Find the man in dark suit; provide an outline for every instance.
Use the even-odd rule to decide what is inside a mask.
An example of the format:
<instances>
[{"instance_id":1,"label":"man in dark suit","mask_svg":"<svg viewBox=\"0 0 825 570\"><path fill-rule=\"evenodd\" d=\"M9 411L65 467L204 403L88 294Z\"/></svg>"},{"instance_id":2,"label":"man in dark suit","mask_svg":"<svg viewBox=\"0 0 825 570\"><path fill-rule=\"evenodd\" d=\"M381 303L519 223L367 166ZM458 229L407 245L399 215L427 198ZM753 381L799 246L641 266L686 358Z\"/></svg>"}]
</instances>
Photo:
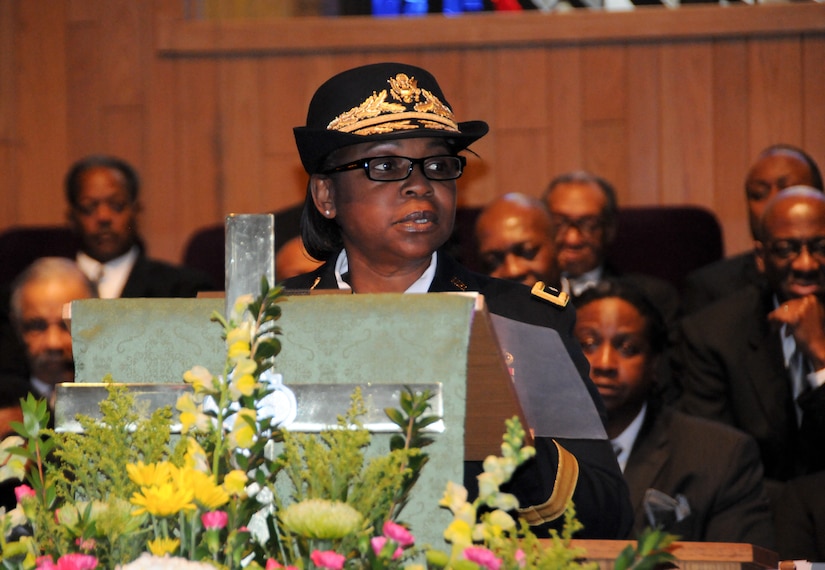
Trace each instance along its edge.
<instances>
[{"instance_id":1,"label":"man in dark suit","mask_svg":"<svg viewBox=\"0 0 825 570\"><path fill-rule=\"evenodd\" d=\"M147 257L138 234L137 221L139 210L139 178L132 166L119 158L103 155L93 155L78 161L70 168L65 180L65 191L68 204L68 217L77 237L75 262L80 269L94 285L96 293L100 298L139 298L194 297L201 291L211 291L217 289L207 275L193 269L177 266ZM0 289L0 370L26 374L26 366L22 348L8 321L7 302L9 291Z\"/></svg>"},{"instance_id":2,"label":"man in dark suit","mask_svg":"<svg viewBox=\"0 0 825 570\"><path fill-rule=\"evenodd\" d=\"M794 187L777 194L767 205L761 219L760 240L756 242L756 264L766 286L750 285L737 294L726 297L685 318L682 322L681 344L677 356L677 374L683 389L680 406L689 413L726 422L752 435L758 442L771 496L775 500L783 482L793 477L825 468L825 350L825 195L811 187Z\"/></svg>"},{"instance_id":3,"label":"man in dark suit","mask_svg":"<svg viewBox=\"0 0 825 570\"><path fill-rule=\"evenodd\" d=\"M607 412L607 430L630 490L635 519L634 530L638 535L646 526L658 526L689 541L744 542L772 548L774 543L769 506L762 482L763 474L757 445L751 437L724 424L687 415L662 404L657 392L657 363L665 349L665 329L661 316L640 290L627 283L606 280L576 298L577 316L575 333L591 366L590 374L604 401Z\"/></svg>"},{"instance_id":4,"label":"man in dark suit","mask_svg":"<svg viewBox=\"0 0 825 570\"><path fill-rule=\"evenodd\" d=\"M69 208L68 217L80 240L80 248L76 260L82 271L96 284L100 298L136 297L194 297L198 292L216 289L208 276L194 270L151 259L146 256L137 229L137 220L140 209L138 175L131 165L116 157L101 155L85 157L74 164L66 175L65 190Z\"/></svg>"},{"instance_id":5,"label":"man in dark suit","mask_svg":"<svg viewBox=\"0 0 825 570\"><path fill-rule=\"evenodd\" d=\"M745 182L745 193L752 236L757 239L759 219L769 199L784 188L796 185L807 185L823 191L823 182L817 163L802 149L787 144L776 144L763 150L749 170ZM692 272L686 279L682 305L685 313L693 312L710 303L760 280L753 251L743 253L718 261Z\"/></svg>"},{"instance_id":6,"label":"man in dark suit","mask_svg":"<svg viewBox=\"0 0 825 570\"><path fill-rule=\"evenodd\" d=\"M825 491L825 470L798 478L788 482L776 509L776 527L777 551L781 560L805 560L815 562L825 562Z\"/></svg>"},{"instance_id":7,"label":"man in dark suit","mask_svg":"<svg viewBox=\"0 0 825 570\"><path fill-rule=\"evenodd\" d=\"M550 213L555 237L556 261L561 273L562 289L575 297L604 279L620 277L633 283L644 291L664 317L669 327L674 325L680 312L680 302L678 293L672 285L655 277L639 274L625 274L618 268L612 267L605 262L606 253L616 236L618 207L615 189L608 181L591 173L579 171L559 175L551 181L543 197Z\"/></svg>"}]
</instances>

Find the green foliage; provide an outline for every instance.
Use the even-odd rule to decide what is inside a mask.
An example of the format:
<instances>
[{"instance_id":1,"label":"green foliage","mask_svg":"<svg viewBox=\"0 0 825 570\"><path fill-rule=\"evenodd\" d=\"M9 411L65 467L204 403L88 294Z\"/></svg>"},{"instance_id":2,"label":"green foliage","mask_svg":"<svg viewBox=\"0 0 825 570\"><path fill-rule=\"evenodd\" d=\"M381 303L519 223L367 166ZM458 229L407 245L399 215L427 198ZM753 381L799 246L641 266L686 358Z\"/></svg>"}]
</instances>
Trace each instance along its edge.
<instances>
[{"instance_id":1,"label":"green foliage","mask_svg":"<svg viewBox=\"0 0 825 570\"><path fill-rule=\"evenodd\" d=\"M276 472L282 470L293 490L290 500L299 501L316 498L345 502L359 510L370 523L377 527L396 516L407 499L410 490L427 458L419 448L432 440L421 435L421 428L432 423L433 417L423 415L429 407L430 393L414 394L407 388L402 394L402 410L386 410L388 418L404 427L404 435L393 439L392 448L388 454L366 461L365 452L371 440L371 435L361 424L360 419L366 412L360 388L356 388L351 398L351 404L346 416L339 416L337 428L323 430L319 435L288 432L283 433L284 448L275 465Z\"/></svg>"},{"instance_id":2,"label":"green foliage","mask_svg":"<svg viewBox=\"0 0 825 570\"><path fill-rule=\"evenodd\" d=\"M660 529L647 528L637 540L637 546L629 545L621 552L614 565L614 570L652 570L660 565L674 561L675 557L667 548L678 538Z\"/></svg>"},{"instance_id":3,"label":"green foliage","mask_svg":"<svg viewBox=\"0 0 825 570\"><path fill-rule=\"evenodd\" d=\"M81 415L77 419L83 429L83 433L67 433L54 435L58 443L54 453L57 462L49 465L58 497L62 500L105 501L110 497L128 499L138 488L130 479L124 466L141 461L148 463L169 459L168 449L171 438L170 430L172 415L170 407L159 408L148 417L136 408L134 399L128 392L126 387L113 382L110 375L104 378L109 396L100 403L101 420ZM180 464L182 453L178 452L175 463Z\"/></svg>"}]
</instances>

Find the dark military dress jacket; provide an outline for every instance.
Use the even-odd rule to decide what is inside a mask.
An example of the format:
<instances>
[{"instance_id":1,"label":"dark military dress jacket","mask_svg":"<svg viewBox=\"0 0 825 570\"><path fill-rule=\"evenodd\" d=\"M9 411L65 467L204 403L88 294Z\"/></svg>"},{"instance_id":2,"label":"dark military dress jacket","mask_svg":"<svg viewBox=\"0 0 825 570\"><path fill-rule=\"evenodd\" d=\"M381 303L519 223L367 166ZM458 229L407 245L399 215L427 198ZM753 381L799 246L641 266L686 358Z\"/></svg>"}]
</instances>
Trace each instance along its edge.
<instances>
[{"instance_id":1,"label":"dark military dress jacket","mask_svg":"<svg viewBox=\"0 0 825 570\"><path fill-rule=\"evenodd\" d=\"M578 520L585 526L576 537L585 538L626 538L632 524L632 509L627 488L606 435L594 438L592 429L578 437L567 429L563 437L535 437L536 456L521 466L504 490L513 493L520 501L520 515L533 525L539 535L548 528L561 528L565 503L572 496ZM575 371L572 378L568 374L562 380L551 370L547 370L547 391L544 397L565 398L568 393L584 391L591 399L587 406L592 412L591 423L599 424L599 431L603 432L603 407L597 390L589 378L589 365L572 333L576 314L572 306L561 306L531 294L530 288L520 284L493 278L470 271L439 251L436 271L429 292L478 292L483 295L490 313L521 322L555 330L566 351L564 357L569 361L557 364ZM330 260L313 272L285 280L284 285L287 290L338 289L334 268L336 255ZM479 462L465 462L465 484L472 495L475 485L475 475L482 471Z\"/></svg>"}]
</instances>

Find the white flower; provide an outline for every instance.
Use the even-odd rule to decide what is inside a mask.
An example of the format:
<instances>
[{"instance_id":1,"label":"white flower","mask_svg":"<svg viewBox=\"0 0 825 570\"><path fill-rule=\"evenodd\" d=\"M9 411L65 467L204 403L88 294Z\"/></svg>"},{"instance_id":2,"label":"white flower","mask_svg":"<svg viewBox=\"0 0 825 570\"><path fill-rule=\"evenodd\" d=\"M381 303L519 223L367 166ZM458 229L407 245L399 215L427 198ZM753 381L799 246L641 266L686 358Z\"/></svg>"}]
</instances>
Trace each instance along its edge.
<instances>
[{"instance_id":1,"label":"white flower","mask_svg":"<svg viewBox=\"0 0 825 570\"><path fill-rule=\"evenodd\" d=\"M214 566L207 563L194 562L183 558L166 556L162 557L155 556L148 553L145 553L131 563L116 566L116 570L214 570Z\"/></svg>"}]
</instances>

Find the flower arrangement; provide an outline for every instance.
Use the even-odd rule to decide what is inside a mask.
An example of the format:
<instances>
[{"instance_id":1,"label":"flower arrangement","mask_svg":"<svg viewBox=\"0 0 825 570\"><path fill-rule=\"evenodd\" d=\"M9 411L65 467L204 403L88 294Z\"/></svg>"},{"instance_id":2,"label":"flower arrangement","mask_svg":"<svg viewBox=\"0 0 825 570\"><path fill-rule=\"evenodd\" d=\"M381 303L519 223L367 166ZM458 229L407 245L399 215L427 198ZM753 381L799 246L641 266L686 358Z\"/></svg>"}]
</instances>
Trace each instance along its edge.
<instances>
[{"instance_id":1,"label":"flower arrangement","mask_svg":"<svg viewBox=\"0 0 825 570\"><path fill-rule=\"evenodd\" d=\"M454 515L443 535L451 547L447 553L431 545L420 545L403 522L403 509L428 458L424 450L431 440L425 429L440 418L427 414L431 393L402 392L398 409L386 409L387 417L400 428L384 454L367 458L371 435L360 422L366 407L358 389L353 393L348 411L333 425L317 434L297 433L281 428L257 406L273 389L263 378L280 350L278 319L281 313L281 290L263 280L259 298L241 297L227 318L215 313L212 319L221 325L227 351L224 368L218 375L197 365L183 375L191 389L177 400L182 435L172 435L172 411L168 407L148 414L138 412L133 398L121 384L109 383L109 397L100 404L102 420L79 416L83 434L57 433L48 428L47 404L30 397L23 401L24 421L14 426L19 435L0 444L0 477L24 477L28 483L17 488L18 507L0 517L0 564L5 568L48 570L107 568L232 568L304 570L374 570L395 569L424 570L582 569L584 552L570 547L571 536L580 528L571 505L567 508L565 531L554 534L549 548L509 514L519 503L499 488L535 451L524 444L524 430L516 418L507 423L500 457L488 457L479 480L479 497L469 503L465 488L449 482L440 504ZM668 559L664 549L673 538L659 533L616 563L619 570Z\"/></svg>"}]
</instances>

